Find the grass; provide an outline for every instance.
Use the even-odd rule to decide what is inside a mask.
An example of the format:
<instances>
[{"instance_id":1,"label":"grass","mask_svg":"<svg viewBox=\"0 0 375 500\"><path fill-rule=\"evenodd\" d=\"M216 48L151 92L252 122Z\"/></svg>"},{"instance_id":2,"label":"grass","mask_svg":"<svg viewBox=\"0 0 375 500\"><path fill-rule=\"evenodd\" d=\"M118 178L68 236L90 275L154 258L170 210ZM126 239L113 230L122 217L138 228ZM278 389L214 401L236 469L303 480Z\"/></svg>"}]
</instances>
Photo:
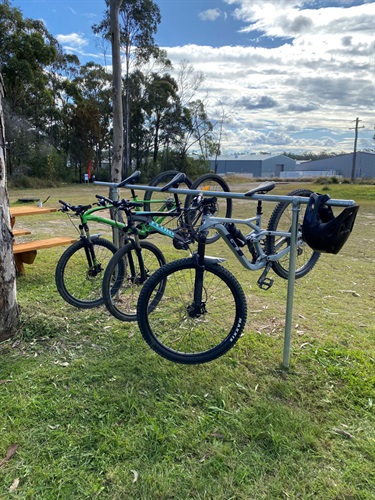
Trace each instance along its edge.
<instances>
[{"instance_id":1,"label":"grass","mask_svg":"<svg viewBox=\"0 0 375 500\"><path fill-rule=\"evenodd\" d=\"M375 487L375 434L374 261L375 186L329 185L329 192L333 198L354 199L361 204L354 233L338 256L324 255L311 273L296 283L293 317L291 365L288 373L281 368L287 283L279 278L268 292L256 288L257 273L246 273L237 267L232 255L217 241L208 253L228 256L228 269L236 273L246 293L249 313L244 336L229 353L212 363L199 366L179 366L164 360L151 351L143 340L136 324L118 322L104 310L76 310L63 302L54 286L54 268L62 248L40 251L35 262L17 282L18 298L22 313L22 322L16 338L0 344L0 463L13 443L18 445L17 452L0 467L0 498L68 499L72 498L207 499L276 499L280 498L373 499ZM92 201L94 192L107 193L91 186L68 186L43 192L11 191L11 204L22 196L51 194L48 205L56 207L59 197L73 203ZM60 212L51 216L23 218L16 226L31 228L34 237L75 233ZM173 249L170 240L154 237L170 261L184 254ZM236 214L248 214L248 202L235 201ZM303 186L281 184L276 191L283 194ZM321 191L321 186L308 185L310 189ZM246 190L249 185L241 184L239 190ZM264 209L268 216L272 206Z\"/></svg>"}]
</instances>

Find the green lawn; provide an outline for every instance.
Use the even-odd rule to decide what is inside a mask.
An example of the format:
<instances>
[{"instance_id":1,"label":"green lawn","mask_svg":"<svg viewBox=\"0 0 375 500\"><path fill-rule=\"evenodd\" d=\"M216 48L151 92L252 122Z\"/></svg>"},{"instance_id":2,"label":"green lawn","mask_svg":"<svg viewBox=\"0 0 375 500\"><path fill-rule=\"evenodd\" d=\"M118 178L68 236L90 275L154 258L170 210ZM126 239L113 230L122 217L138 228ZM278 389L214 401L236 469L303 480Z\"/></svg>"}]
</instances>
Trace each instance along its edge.
<instances>
[{"instance_id":1,"label":"green lawn","mask_svg":"<svg viewBox=\"0 0 375 500\"><path fill-rule=\"evenodd\" d=\"M293 317L291 365L288 372L281 369L287 283L278 277L269 292L258 289L255 283L261 273L244 272L220 241L210 247L207 253L228 257L226 265L240 280L248 300L248 319L244 335L232 350L214 362L199 366L180 366L162 359L146 345L136 324L116 321L102 308L94 310L76 310L61 299L54 285L54 268L63 248L40 251L35 262L17 282L18 299L22 312L20 330L15 338L0 344L0 498L61 499L101 498L116 499L306 499L373 499L375 488L375 350L374 342L375 248L375 186L337 184L328 186L332 198L355 199L361 206L353 234L339 255L323 255L313 271L296 283ZM47 189L42 192L14 190L10 194L11 203L24 196L50 197L47 206L58 206L58 198L74 203L94 201L94 193L107 194L106 189L89 185ZM62 213L19 219L16 226L31 229L34 237L75 235L76 231ZM169 239L154 236L150 239L158 244L169 261L184 256L186 252L174 250ZM246 216L255 212L255 202L235 200L235 215ZM280 184L275 192L284 194L302 186L322 192L322 185L293 184ZM242 191L254 186L242 181L234 186ZM14 454L1 462L13 446L18 446ZM265 206L265 223L272 208Z\"/></svg>"}]
</instances>

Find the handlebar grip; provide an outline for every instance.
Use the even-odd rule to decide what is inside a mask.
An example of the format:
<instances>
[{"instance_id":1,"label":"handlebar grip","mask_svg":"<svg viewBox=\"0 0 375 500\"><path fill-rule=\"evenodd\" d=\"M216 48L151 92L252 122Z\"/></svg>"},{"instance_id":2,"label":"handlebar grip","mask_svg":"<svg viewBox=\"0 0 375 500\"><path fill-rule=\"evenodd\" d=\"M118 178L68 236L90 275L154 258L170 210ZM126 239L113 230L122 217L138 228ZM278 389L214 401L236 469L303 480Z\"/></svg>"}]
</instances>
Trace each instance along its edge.
<instances>
[{"instance_id":1,"label":"handlebar grip","mask_svg":"<svg viewBox=\"0 0 375 500\"><path fill-rule=\"evenodd\" d=\"M105 201L110 204L113 204L114 202L108 198L104 196L100 195L95 195L97 199L104 201Z\"/></svg>"}]
</instances>

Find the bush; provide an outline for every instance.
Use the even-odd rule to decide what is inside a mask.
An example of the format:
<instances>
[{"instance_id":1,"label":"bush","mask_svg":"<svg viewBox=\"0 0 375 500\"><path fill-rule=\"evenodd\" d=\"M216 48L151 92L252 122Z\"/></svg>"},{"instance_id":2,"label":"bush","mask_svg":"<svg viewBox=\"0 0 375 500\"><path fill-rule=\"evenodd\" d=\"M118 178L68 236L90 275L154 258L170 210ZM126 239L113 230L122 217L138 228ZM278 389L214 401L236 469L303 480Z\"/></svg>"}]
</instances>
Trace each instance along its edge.
<instances>
[{"instance_id":1,"label":"bush","mask_svg":"<svg viewBox=\"0 0 375 500\"><path fill-rule=\"evenodd\" d=\"M34 189L49 188L58 186L62 183L56 180L46 179L45 178L41 179L24 175L23 174L11 177L8 182L9 188Z\"/></svg>"}]
</instances>

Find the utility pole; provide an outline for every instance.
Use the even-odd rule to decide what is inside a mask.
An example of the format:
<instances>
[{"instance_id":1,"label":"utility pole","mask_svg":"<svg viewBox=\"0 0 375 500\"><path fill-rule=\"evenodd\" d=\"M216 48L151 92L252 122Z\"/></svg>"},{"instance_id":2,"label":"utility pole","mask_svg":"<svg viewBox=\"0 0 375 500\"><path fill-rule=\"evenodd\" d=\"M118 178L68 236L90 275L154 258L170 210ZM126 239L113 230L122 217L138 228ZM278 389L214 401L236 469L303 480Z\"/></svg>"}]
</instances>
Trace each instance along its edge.
<instances>
[{"instance_id":1,"label":"utility pole","mask_svg":"<svg viewBox=\"0 0 375 500\"><path fill-rule=\"evenodd\" d=\"M356 161L357 145L358 133L358 129L361 128L366 128L363 126L359 127L359 123L361 120L357 117L355 121L355 127L353 128L348 129L351 130L355 130L354 150L353 154L352 169L351 176L351 180L353 183L355 179Z\"/></svg>"}]
</instances>

